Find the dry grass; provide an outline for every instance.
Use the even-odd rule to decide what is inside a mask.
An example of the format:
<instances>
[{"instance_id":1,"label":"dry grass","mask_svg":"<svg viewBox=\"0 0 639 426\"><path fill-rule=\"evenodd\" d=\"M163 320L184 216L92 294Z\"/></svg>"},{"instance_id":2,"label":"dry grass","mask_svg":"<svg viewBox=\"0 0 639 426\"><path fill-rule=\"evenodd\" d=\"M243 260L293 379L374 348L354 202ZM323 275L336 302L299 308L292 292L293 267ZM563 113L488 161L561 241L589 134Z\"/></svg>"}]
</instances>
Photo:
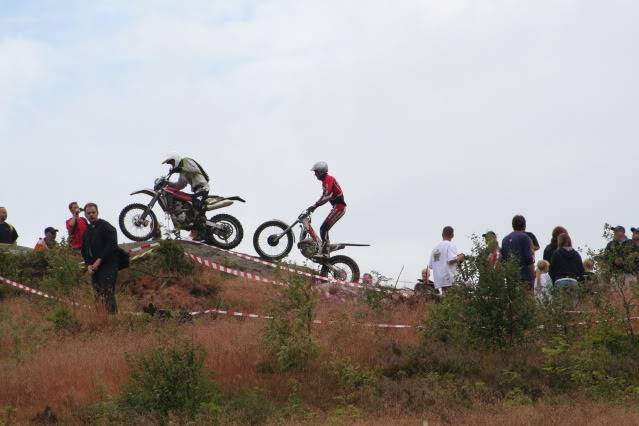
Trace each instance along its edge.
<instances>
[{"instance_id":1,"label":"dry grass","mask_svg":"<svg viewBox=\"0 0 639 426\"><path fill-rule=\"evenodd\" d=\"M495 406L480 407L469 411L427 411L418 415L407 414L400 408L390 408L385 416L374 418L362 414L352 417L334 414L335 383L326 374L325 364L330 360L349 360L362 366L377 367L394 361L399 348L417 344L420 334L414 329L381 329L356 325L363 323L381 323L420 324L428 308L424 303L391 305L377 312L351 298L339 303L319 299L316 316L326 324L315 326L314 333L321 348L322 357L303 371L289 374L259 374L256 367L263 360L261 334L265 321L209 315L196 318L193 323L181 324L157 321L145 323L135 316L121 315L114 319L88 310L75 310L83 329L77 334L55 334L45 319L53 308L39 303L31 296L19 296L0 301L0 407L11 406L17 409L16 422L25 423L48 404L61 419L72 419L77 408L103 399L105 394L118 395L129 377L125 355L138 353L172 335L188 338L203 345L207 352L206 365L215 375L223 390L235 392L259 387L266 390L271 398L285 400L294 387L308 406L326 414L318 417L317 424L375 424L417 425L428 419L428 424L523 425L639 424L639 412L624 408L592 403L522 406L513 407ZM253 282L206 270L198 278L198 283L218 285L217 301L221 306L238 311L265 314L265 302L274 294L275 286ZM148 283L150 291L162 294L160 300L176 307L205 308L209 300L195 297L183 290L194 284L190 282L182 290L158 288L156 283ZM121 295L119 302L122 310L138 310L147 299ZM83 302L92 303L91 290L85 289L76 297ZM388 400L389 408L397 405Z\"/></svg>"}]
</instances>

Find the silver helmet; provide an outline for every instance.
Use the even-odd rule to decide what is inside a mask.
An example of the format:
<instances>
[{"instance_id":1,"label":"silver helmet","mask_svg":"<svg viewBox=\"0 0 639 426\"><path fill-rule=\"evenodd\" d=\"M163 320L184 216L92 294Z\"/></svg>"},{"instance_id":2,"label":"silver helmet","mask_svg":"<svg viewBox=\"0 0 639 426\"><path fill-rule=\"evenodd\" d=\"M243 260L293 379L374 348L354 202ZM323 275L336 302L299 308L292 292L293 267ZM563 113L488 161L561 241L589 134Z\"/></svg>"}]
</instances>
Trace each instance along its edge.
<instances>
[{"instance_id":1,"label":"silver helmet","mask_svg":"<svg viewBox=\"0 0 639 426\"><path fill-rule=\"evenodd\" d=\"M328 172L328 165L325 161L321 161L316 163L315 163L311 169L311 171L321 174L327 174Z\"/></svg>"}]
</instances>

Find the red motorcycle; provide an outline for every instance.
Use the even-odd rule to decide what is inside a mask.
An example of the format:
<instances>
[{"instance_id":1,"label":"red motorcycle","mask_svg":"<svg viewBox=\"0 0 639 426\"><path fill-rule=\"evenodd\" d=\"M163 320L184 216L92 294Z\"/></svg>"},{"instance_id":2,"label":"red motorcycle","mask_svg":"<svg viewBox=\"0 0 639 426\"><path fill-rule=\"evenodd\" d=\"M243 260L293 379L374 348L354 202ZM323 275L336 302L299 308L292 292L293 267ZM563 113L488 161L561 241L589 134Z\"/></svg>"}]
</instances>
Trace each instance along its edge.
<instances>
[{"instance_id":1,"label":"red motorcycle","mask_svg":"<svg viewBox=\"0 0 639 426\"><path fill-rule=\"evenodd\" d=\"M121 212L119 216L119 226L125 236L134 241L144 241L161 236L159 223L153 209L154 205L159 204L161 208L170 219L175 229L174 233L179 236L179 230L197 231L205 243L229 250L238 246L243 239L243 229L241 223L234 217L228 214L218 214L209 218L204 222L196 221L198 213L193 205L192 195L178 190L168 185L169 175L155 180L154 188L135 191L131 195L142 194L150 196L152 200L147 204L135 203L127 205ZM206 212L215 210L232 205L235 201L246 202L242 198L235 196L231 197L209 196L205 201Z\"/></svg>"}]
</instances>

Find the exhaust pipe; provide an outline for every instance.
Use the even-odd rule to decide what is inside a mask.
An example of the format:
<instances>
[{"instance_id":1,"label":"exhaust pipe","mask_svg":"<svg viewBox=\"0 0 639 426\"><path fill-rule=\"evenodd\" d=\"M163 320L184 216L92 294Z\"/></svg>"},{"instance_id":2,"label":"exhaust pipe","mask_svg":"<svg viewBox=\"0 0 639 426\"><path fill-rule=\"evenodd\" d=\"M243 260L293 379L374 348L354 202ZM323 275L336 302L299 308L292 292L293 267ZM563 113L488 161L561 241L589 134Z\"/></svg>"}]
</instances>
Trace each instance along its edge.
<instances>
[{"instance_id":1,"label":"exhaust pipe","mask_svg":"<svg viewBox=\"0 0 639 426\"><path fill-rule=\"evenodd\" d=\"M212 210L221 208L229 206L233 204L233 201L227 200L224 201L214 202L207 205L207 210Z\"/></svg>"}]
</instances>

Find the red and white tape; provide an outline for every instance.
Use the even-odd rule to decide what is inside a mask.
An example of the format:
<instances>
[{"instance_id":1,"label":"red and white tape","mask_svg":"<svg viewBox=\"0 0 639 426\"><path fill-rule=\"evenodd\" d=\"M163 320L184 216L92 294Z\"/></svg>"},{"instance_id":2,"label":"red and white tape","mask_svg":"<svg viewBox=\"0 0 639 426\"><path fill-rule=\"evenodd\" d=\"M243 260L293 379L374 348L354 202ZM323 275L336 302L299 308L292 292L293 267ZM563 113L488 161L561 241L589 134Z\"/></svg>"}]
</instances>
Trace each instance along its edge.
<instances>
[{"instance_id":1,"label":"red and white tape","mask_svg":"<svg viewBox=\"0 0 639 426\"><path fill-rule=\"evenodd\" d=\"M329 277L326 277L286 266L284 265L266 261L262 259L241 253L223 249L218 247L209 245L195 241L185 241L185 242L212 248L217 250L237 257L249 261L276 269L284 270L293 273L311 278L317 279L328 282L343 285L356 286L360 288L368 288L366 285L360 285L364 283L361 278L356 282L349 282L337 280Z\"/></svg>"},{"instance_id":2,"label":"red and white tape","mask_svg":"<svg viewBox=\"0 0 639 426\"><path fill-rule=\"evenodd\" d=\"M25 292L33 294L52 300L61 301L65 303L80 307L86 307L86 305L82 305L78 303L53 296L41 291L22 284L1 276L0 277L0 282L1 282Z\"/></svg>"},{"instance_id":3,"label":"red and white tape","mask_svg":"<svg viewBox=\"0 0 639 426\"><path fill-rule=\"evenodd\" d=\"M131 254L142 251L159 246L161 244L158 242L152 242L154 243L149 243L141 245L137 247L131 248L133 249L128 250L128 253Z\"/></svg>"},{"instance_id":4,"label":"red and white tape","mask_svg":"<svg viewBox=\"0 0 639 426\"><path fill-rule=\"evenodd\" d=\"M243 259L252 261L256 263L268 266L275 269L285 270L286 271L310 278L321 280L330 284L334 284L361 289L367 289L380 292L385 290L375 286L367 286L361 284L362 280L359 280L358 283L336 280L331 278L318 275L288 267L271 263L246 255L226 250L196 242L188 241L189 243L200 244L208 247L212 247L216 249ZM226 268L225 272L238 276L245 277L245 274L254 276L258 276L255 274L249 274L242 271L224 267L210 260L205 260L209 263L218 267ZM187 255L202 264L205 259L187 252ZM268 279L260 278L258 281L268 282ZM396 290L394 289L388 288L387 290ZM247 275L246 278L251 279Z\"/></svg>"},{"instance_id":5,"label":"red and white tape","mask_svg":"<svg viewBox=\"0 0 639 426\"><path fill-rule=\"evenodd\" d=\"M193 254L191 253L185 252L185 255L200 264L206 267L222 272L233 275L250 280L272 284L280 286L287 286L287 283L278 282L269 278L265 278L259 275L247 272L226 267L220 264Z\"/></svg>"},{"instance_id":6,"label":"red and white tape","mask_svg":"<svg viewBox=\"0 0 639 426\"><path fill-rule=\"evenodd\" d=\"M212 309L206 309L208 310L190 312L190 315L194 316L208 314L214 314L225 315L244 318L256 319L273 320L272 316L247 313L232 310ZM423 328L423 326L408 325L402 324L369 323L351 323L351 325L356 326L375 328L392 329L416 329ZM313 320L312 323L318 325L332 325L339 324L339 321L329 321Z\"/></svg>"}]
</instances>

